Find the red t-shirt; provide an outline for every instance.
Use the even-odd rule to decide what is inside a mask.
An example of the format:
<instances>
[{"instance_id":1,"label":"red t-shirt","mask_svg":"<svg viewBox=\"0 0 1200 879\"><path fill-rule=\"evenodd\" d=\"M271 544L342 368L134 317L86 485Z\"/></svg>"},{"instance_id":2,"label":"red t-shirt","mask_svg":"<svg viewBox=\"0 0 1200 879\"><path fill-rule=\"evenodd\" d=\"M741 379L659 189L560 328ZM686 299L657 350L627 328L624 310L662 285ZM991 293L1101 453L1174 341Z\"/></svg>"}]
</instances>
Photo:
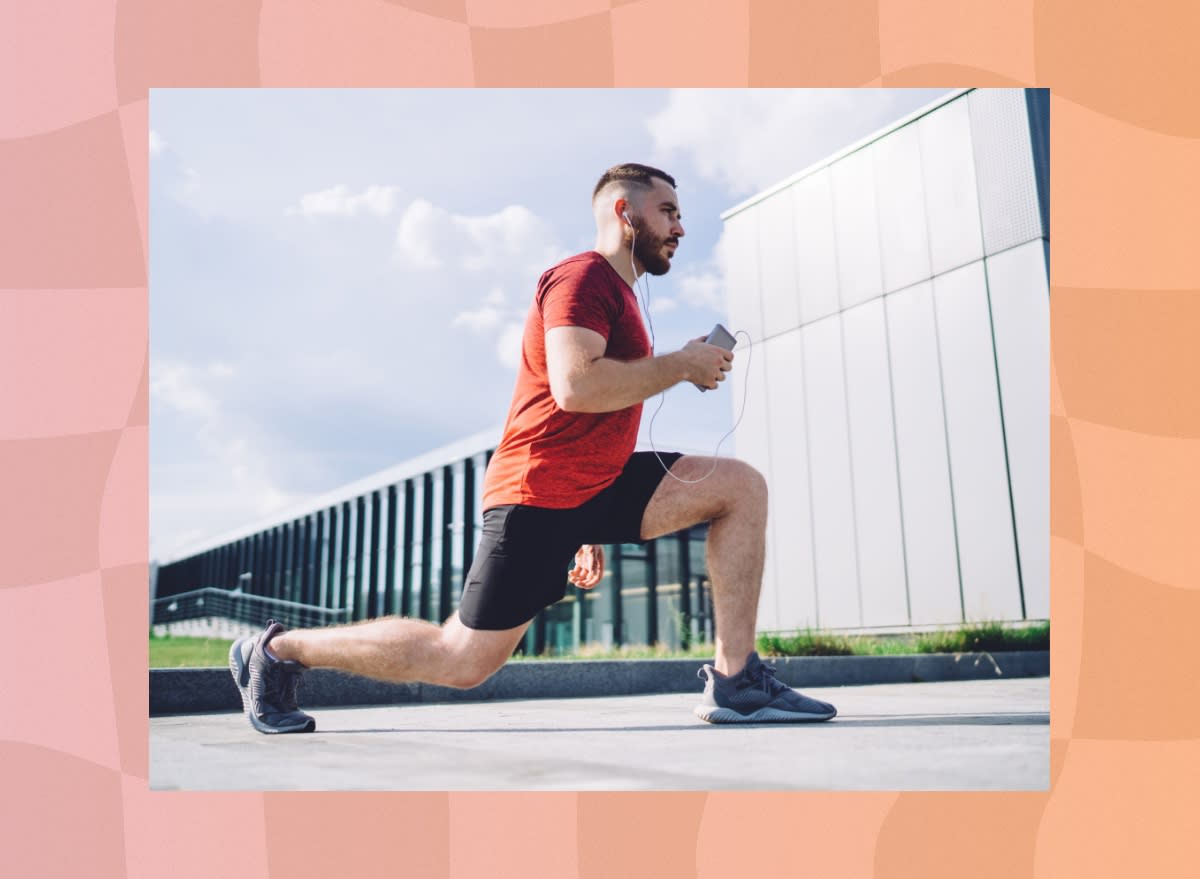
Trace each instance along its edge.
<instances>
[{"instance_id":1,"label":"red t-shirt","mask_svg":"<svg viewBox=\"0 0 1200 879\"><path fill-rule=\"evenodd\" d=\"M609 413L569 413L559 408L551 395L543 334L550 329L567 326L582 327L600 333L607 342L604 357L628 361L651 356L651 347L633 291L602 254L592 251L566 259L543 273L525 324L517 380L503 436L486 472L483 494L483 509L510 503L561 509L580 505L614 482L635 448L642 403Z\"/></svg>"}]
</instances>

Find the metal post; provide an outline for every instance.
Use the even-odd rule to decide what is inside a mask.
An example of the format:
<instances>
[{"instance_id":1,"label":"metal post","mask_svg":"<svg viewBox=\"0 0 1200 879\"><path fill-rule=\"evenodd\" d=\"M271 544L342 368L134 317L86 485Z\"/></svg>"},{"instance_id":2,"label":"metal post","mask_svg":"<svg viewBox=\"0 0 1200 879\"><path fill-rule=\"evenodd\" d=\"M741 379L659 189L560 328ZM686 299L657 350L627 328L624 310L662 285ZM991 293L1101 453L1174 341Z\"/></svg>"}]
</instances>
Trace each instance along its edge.
<instances>
[{"instance_id":1,"label":"metal post","mask_svg":"<svg viewBox=\"0 0 1200 879\"><path fill-rule=\"evenodd\" d=\"M311 542L311 518L307 516L298 521L298 551L297 555L299 571L299 587L295 601L302 603L308 603L308 595L311 585L311 573L309 565Z\"/></svg>"},{"instance_id":2,"label":"metal post","mask_svg":"<svg viewBox=\"0 0 1200 879\"><path fill-rule=\"evenodd\" d=\"M475 508L475 462L473 458L469 458L464 461L464 483L463 528L462 532L463 554L462 576L460 586L460 590L465 587L466 577L473 563L474 554Z\"/></svg>"},{"instance_id":3,"label":"metal post","mask_svg":"<svg viewBox=\"0 0 1200 879\"><path fill-rule=\"evenodd\" d=\"M374 618L378 616L380 539L381 527L381 492L377 490L371 494L371 508L372 512L370 563L368 597L365 618Z\"/></svg>"},{"instance_id":4,"label":"metal post","mask_svg":"<svg viewBox=\"0 0 1200 879\"><path fill-rule=\"evenodd\" d=\"M647 633L647 645L652 646L659 643L658 618L657 583L658 576L657 564L656 541L651 541L646 544L645 553L645 566L647 590L646 611Z\"/></svg>"},{"instance_id":5,"label":"metal post","mask_svg":"<svg viewBox=\"0 0 1200 879\"><path fill-rule=\"evenodd\" d=\"M316 534L314 542L313 559L313 582L308 603L315 606L321 606L323 593L322 582L322 576L324 569L323 559L325 547L325 528L326 522L325 511L321 510L315 513Z\"/></svg>"},{"instance_id":6,"label":"metal post","mask_svg":"<svg viewBox=\"0 0 1200 879\"><path fill-rule=\"evenodd\" d=\"M355 549L353 582L350 589L348 606L352 609L350 615L351 620L360 620L365 618L363 603L366 527L366 497L361 495L356 500Z\"/></svg>"},{"instance_id":7,"label":"metal post","mask_svg":"<svg viewBox=\"0 0 1200 879\"><path fill-rule=\"evenodd\" d=\"M412 612L413 562L415 490L413 479L407 479L405 483L404 498L404 513L401 594L400 612L401 616L409 616Z\"/></svg>"},{"instance_id":8,"label":"metal post","mask_svg":"<svg viewBox=\"0 0 1200 879\"><path fill-rule=\"evenodd\" d=\"M678 561L680 588L680 610L681 618L680 645L683 650L689 649L691 645L691 582L690 559L690 529L685 529L677 534Z\"/></svg>"},{"instance_id":9,"label":"metal post","mask_svg":"<svg viewBox=\"0 0 1200 879\"><path fill-rule=\"evenodd\" d=\"M622 561L622 544L613 544L611 553L613 582L612 607L613 647L619 647L623 643L622 597L623 582Z\"/></svg>"},{"instance_id":10,"label":"metal post","mask_svg":"<svg viewBox=\"0 0 1200 879\"><path fill-rule=\"evenodd\" d=\"M331 506L326 512L328 525L326 567L324 578L324 584L321 596L321 606L328 610L337 607L336 598L336 540L338 521L338 510L337 506Z\"/></svg>"},{"instance_id":11,"label":"metal post","mask_svg":"<svg viewBox=\"0 0 1200 879\"><path fill-rule=\"evenodd\" d=\"M388 486L387 493L388 525L386 535L386 562L383 607L383 614L388 615L396 613L395 574L397 551L396 539L397 531L397 523L400 513L397 507L397 486L393 484Z\"/></svg>"},{"instance_id":12,"label":"metal post","mask_svg":"<svg viewBox=\"0 0 1200 879\"><path fill-rule=\"evenodd\" d=\"M453 519L454 482L452 465L444 465L442 472L442 518L440 534L441 538L441 570L437 621L443 621L449 617L451 610L453 575L453 535L452 531Z\"/></svg>"},{"instance_id":13,"label":"metal post","mask_svg":"<svg viewBox=\"0 0 1200 879\"><path fill-rule=\"evenodd\" d=\"M546 621L547 611L544 609L537 614L534 623L534 655L543 655L546 651L546 637L547 623Z\"/></svg>"},{"instance_id":14,"label":"metal post","mask_svg":"<svg viewBox=\"0 0 1200 879\"><path fill-rule=\"evenodd\" d=\"M345 500L342 505L340 515L340 536L339 581L336 595L337 607L350 608L349 567L351 519L351 509L350 500ZM348 612L346 619L351 619Z\"/></svg>"},{"instance_id":15,"label":"metal post","mask_svg":"<svg viewBox=\"0 0 1200 879\"><path fill-rule=\"evenodd\" d=\"M291 556L292 573L289 583L288 600L300 602L303 588L303 544L304 540L302 520L297 519L292 523Z\"/></svg>"},{"instance_id":16,"label":"metal post","mask_svg":"<svg viewBox=\"0 0 1200 879\"><path fill-rule=\"evenodd\" d=\"M422 562L418 617L429 620L431 612L430 601L432 585L432 526L433 486L432 473L426 472L423 477L422 522L421 556Z\"/></svg>"}]
</instances>

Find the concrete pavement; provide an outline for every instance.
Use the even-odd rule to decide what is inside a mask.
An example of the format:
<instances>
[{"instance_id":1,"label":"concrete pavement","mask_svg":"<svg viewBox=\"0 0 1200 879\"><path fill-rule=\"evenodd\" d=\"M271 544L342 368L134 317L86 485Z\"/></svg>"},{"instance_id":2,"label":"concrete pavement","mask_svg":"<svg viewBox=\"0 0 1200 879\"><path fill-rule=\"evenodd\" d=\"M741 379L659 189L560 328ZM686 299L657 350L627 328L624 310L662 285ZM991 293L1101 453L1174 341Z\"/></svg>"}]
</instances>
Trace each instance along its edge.
<instances>
[{"instance_id":1,"label":"concrete pavement","mask_svg":"<svg viewBox=\"0 0 1200 879\"><path fill-rule=\"evenodd\" d=\"M241 713L174 715L150 719L151 788L199 790L706 790L729 789L908 790L1046 790L1049 779L1049 678L1029 678L809 688L804 692L837 705L839 717L820 724L712 726L692 715L698 693L313 709L319 731L313 734L265 736L254 731Z\"/></svg>"}]
</instances>

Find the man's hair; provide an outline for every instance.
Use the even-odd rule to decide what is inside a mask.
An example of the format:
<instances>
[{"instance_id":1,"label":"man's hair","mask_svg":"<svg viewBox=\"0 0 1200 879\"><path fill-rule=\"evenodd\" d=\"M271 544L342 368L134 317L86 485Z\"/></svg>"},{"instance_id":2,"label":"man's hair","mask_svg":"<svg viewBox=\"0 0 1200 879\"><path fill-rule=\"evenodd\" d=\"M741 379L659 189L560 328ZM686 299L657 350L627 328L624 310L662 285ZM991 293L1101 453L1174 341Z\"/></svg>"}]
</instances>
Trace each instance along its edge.
<instances>
[{"instance_id":1,"label":"man's hair","mask_svg":"<svg viewBox=\"0 0 1200 879\"><path fill-rule=\"evenodd\" d=\"M593 191L593 202L605 187L612 183L620 183L641 190L650 189L653 185L653 179L658 178L669 184L672 188L676 187L675 179L662 170L646 165L635 163L624 163L608 169L600 178Z\"/></svg>"}]
</instances>

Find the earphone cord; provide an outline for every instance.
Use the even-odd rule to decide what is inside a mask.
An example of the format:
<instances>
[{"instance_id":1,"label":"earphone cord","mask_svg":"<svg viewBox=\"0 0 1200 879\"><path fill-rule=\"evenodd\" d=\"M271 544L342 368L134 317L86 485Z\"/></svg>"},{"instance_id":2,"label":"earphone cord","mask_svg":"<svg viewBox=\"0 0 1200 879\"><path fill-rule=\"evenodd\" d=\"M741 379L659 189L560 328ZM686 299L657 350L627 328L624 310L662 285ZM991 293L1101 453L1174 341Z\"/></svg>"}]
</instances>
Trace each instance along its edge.
<instances>
[{"instance_id":1,"label":"earphone cord","mask_svg":"<svg viewBox=\"0 0 1200 879\"><path fill-rule=\"evenodd\" d=\"M746 331L740 330L735 335L746 335L747 349L747 356L741 408L737 419L732 427L718 442L712 454L714 461L711 470L700 478L692 480L684 479L672 473L662 458L654 443L653 434L654 423L665 402L665 391L660 393L658 405L652 415L648 429L648 436L651 448L667 476L681 483L690 485L699 483L711 476L720 462L718 455L720 449L725 440L734 433L742 421L748 396L748 383L752 346L752 339ZM648 305L649 299L649 287L648 280L642 281L646 291L643 294L633 256L634 247L631 245L631 269L634 279L634 286L640 298L650 333L652 356L655 348L655 335L652 319ZM636 246L636 230L631 222L630 227L633 233L633 245Z\"/></svg>"}]
</instances>

